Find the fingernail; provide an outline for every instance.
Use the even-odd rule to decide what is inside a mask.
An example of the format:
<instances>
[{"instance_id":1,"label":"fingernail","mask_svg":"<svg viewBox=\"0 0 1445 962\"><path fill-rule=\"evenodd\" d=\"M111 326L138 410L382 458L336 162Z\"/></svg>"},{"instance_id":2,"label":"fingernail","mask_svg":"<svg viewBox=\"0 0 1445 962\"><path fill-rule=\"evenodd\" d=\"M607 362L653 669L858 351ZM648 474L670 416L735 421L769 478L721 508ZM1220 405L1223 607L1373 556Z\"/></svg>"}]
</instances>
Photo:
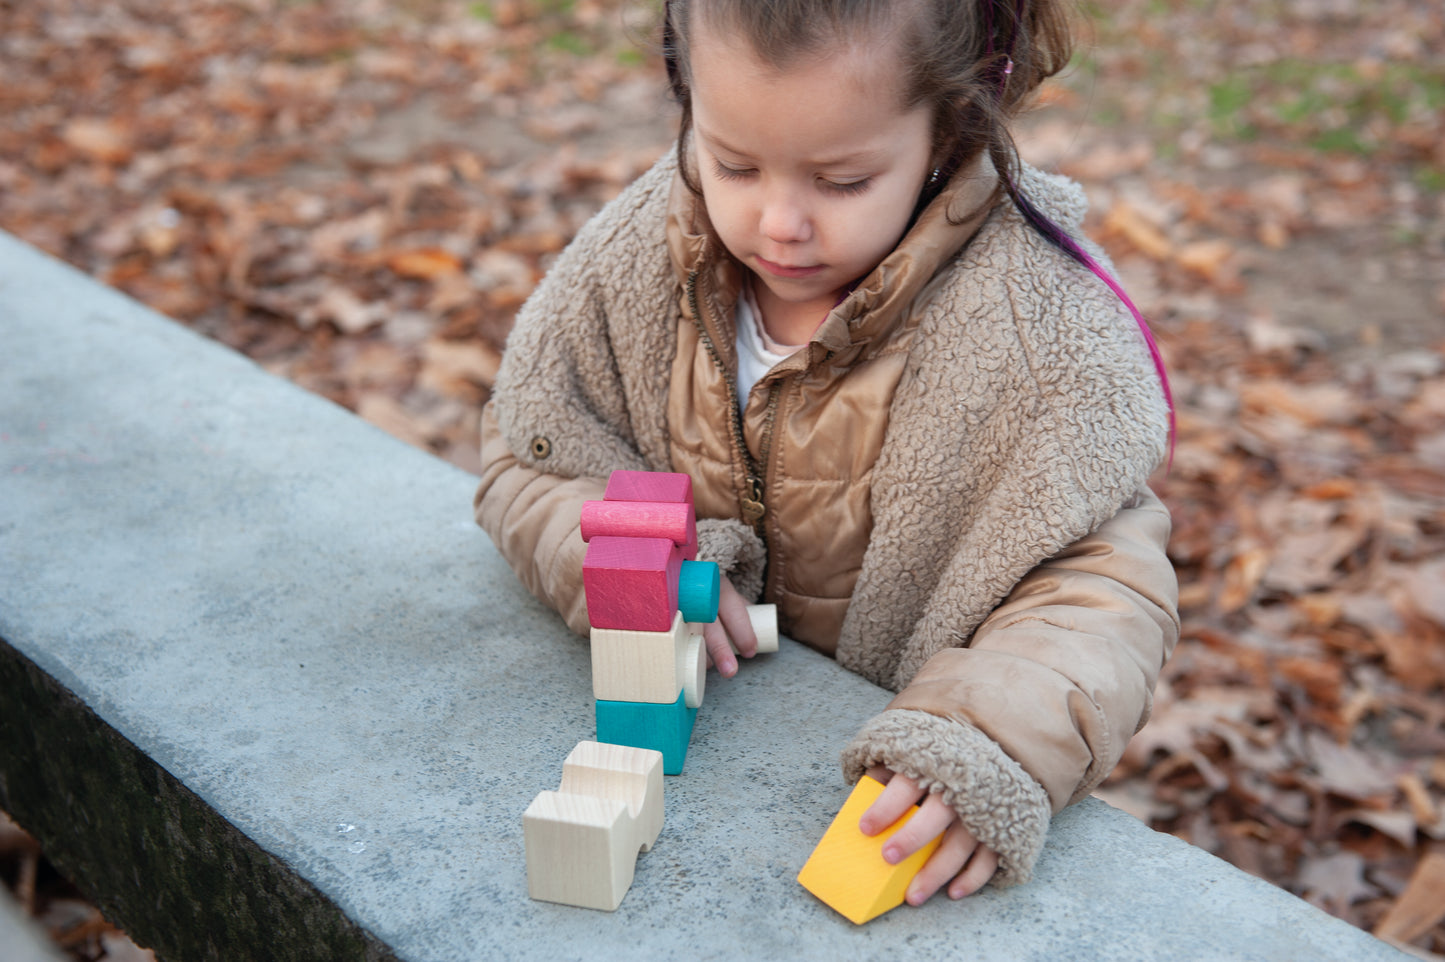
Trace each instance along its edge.
<instances>
[{"instance_id":1,"label":"fingernail","mask_svg":"<svg viewBox=\"0 0 1445 962\"><path fill-rule=\"evenodd\" d=\"M884 860L890 864L896 864L901 858L901 851L895 846L890 845L883 848L882 852Z\"/></svg>"}]
</instances>

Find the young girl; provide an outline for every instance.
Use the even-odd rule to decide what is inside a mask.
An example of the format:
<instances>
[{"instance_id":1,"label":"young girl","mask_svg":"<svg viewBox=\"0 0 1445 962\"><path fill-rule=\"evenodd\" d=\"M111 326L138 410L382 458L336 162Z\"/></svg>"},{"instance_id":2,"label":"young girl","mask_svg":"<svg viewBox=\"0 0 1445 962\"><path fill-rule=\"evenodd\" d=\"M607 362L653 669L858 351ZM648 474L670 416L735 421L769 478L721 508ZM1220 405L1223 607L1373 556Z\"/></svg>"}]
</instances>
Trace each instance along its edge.
<instances>
[{"instance_id":1,"label":"young girl","mask_svg":"<svg viewBox=\"0 0 1445 962\"><path fill-rule=\"evenodd\" d=\"M780 630L898 694L842 753L850 782L867 772L888 785L860 825L874 835L919 801L923 810L884 847L895 862L942 832L944 841L909 887L908 902L919 905L942 887L953 897L1029 878L1052 813L1089 794L1147 718L1155 679L1178 634L1175 575L1165 555L1170 518L1145 481L1164 457L1172 410L1144 323L1081 241L1082 191L1017 161L1005 125L1040 83L1068 61L1068 33L1053 0L671 0L664 24L670 82L683 110L678 147L585 226L519 315L483 426L483 473L475 514L529 589L586 633L579 512L615 468L691 474L699 520L699 556L726 571L720 617L705 636L712 662L725 677L756 649L744 605L760 598L778 605Z\"/></svg>"}]
</instances>

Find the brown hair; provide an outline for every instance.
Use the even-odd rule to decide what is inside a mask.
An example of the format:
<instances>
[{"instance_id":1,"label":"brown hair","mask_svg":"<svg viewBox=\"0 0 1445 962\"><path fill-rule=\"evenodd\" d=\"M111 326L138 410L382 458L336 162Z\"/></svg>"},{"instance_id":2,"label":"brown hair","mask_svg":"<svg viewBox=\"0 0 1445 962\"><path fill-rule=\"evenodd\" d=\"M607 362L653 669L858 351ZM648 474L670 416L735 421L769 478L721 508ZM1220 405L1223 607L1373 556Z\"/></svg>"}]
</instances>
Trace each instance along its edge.
<instances>
[{"instance_id":1,"label":"brown hair","mask_svg":"<svg viewBox=\"0 0 1445 962\"><path fill-rule=\"evenodd\" d=\"M1001 190L1013 195L1018 161L1008 126L1044 80L1063 69L1072 54L1068 20L1059 0L666 0L662 41L671 89L682 110L678 139L680 165L686 185L700 195L696 174L685 160L692 125L690 43L696 21L744 37L760 59L781 69L840 40L892 34L905 70L903 110L930 104L934 114L935 160L941 171L920 203L930 200L954 172L986 150L1001 175Z\"/></svg>"}]
</instances>

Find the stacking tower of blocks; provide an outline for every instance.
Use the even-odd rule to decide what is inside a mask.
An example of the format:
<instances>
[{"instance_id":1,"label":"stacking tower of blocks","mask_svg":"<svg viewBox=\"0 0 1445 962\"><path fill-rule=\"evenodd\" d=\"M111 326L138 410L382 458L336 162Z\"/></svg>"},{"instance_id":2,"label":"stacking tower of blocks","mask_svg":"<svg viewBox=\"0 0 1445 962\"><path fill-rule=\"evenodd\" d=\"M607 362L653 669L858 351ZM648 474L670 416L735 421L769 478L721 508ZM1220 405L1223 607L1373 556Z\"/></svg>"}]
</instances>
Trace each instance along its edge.
<instances>
[{"instance_id":1,"label":"stacking tower of blocks","mask_svg":"<svg viewBox=\"0 0 1445 962\"><path fill-rule=\"evenodd\" d=\"M855 924L862 924L902 904L908 885L940 844L941 835L896 865L890 865L882 857L883 844L919 810L915 806L877 836L865 836L858 827L863 814L881 794L884 785L865 775L857 784L799 874L798 881L816 896Z\"/></svg>"},{"instance_id":2,"label":"stacking tower of blocks","mask_svg":"<svg viewBox=\"0 0 1445 962\"><path fill-rule=\"evenodd\" d=\"M686 474L618 471L611 476L602 501L586 502L581 514L581 535L588 546L582 571L589 620L598 741L660 751L665 774L681 773L695 718L703 697L706 655L701 636L688 628L689 623L707 623L716 620L721 575L716 564L696 561L697 539L690 478Z\"/></svg>"},{"instance_id":3,"label":"stacking tower of blocks","mask_svg":"<svg viewBox=\"0 0 1445 962\"><path fill-rule=\"evenodd\" d=\"M697 534L690 479L686 474L618 471L611 476L602 501L586 502L581 513L581 534L587 545L583 576L590 627L598 741L579 743L565 762L560 791L539 793L523 815L529 894L536 899L610 911L618 907L632 880L637 852L650 850L663 822L662 774L680 774L704 689L707 662L701 627L717 619L721 576L717 564L697 561ZM749 614L761 651L777 651L776 609L773 605L750 606Z\"/></svg>"}]
</instances>

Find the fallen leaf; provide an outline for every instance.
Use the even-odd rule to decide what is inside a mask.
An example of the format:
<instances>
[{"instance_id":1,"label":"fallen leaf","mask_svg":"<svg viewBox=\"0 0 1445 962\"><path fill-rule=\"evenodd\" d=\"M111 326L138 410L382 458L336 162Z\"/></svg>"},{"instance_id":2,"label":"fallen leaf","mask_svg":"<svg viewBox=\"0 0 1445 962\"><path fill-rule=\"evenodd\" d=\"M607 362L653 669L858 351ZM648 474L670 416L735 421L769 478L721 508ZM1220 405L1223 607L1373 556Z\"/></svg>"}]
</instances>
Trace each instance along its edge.
<instances>
[{"instance_id":1,"label":"fallen leaf","mask_svg":"<svg viewBox=\"0 0 1445 962\"><path fill-rule=\"evenodd\" d=\"M387 259L387 266L395 273L403 277L426 280L434 280L443 276L460 272L463 266L461 259L448 251L436 248L428 248L401 251L391 254Z\"/></svg>"},{"instance_id":2,"label":"fallen leaf","mask_svg":"<svg viewBox=\"0 0 1445 962\"><path fill-rule=\"evenodd\" d=\"M1236 611L1243 607L1253 596L1268 569L1270 561L1269 553L1261 548L1253 548L1242 552L1230 560L1224 571L1224 586L1217 603L1219 610L1225 613Z\"/></svg>"},{"instance_id":3,"label":"fallen leaf","mask_svg":"<svg viewBox=\"0 0 1445 962\"><path fill-rule=\"evenodd\" d=\"M387 395L376 393L362 393L358 400L356 413L364 420L401 441L424 450L429 449L427 436L417 427L415 419L395 400Z\"/></svg>"},{"instance_id":4,"label":"fallen leaf","mask_svg":"<svg viewBox=\"0 0 1445 962\"><path fill-rule=\"evenodd\" d=\"M1382 939L1410 942L1427 932L1445 918L1445 854L1430 852L1422 858L1411 878L1405 891L1374 927L1373 934Z\"/></svg>"},{"instance_id":5,"label":"fallen leaf","mask_svg":"<svg viewBox=\"0 0 1445 962\"><path fill-rule=\"evenodd\" d=\"M119 121L105 118L77 118L68 122L62 130L61 137L66 144L90 158L109 164L122 164L128 162L134 153L130 133Z\"/></svg>"},{"instance_id":6,"label":"fallen leaf","mask_svg":"<svg viewBox=\"0 0 1445 962\"><path fill-rule=\"evenodd\" d=\"M1336 914L1341 914L1353 903L1376 894L1376 889L1364 879L1364 859L1354 852L1339 852L1328 856L1303 858L1299 874L1299 887L1306 898L1331 910Z\"/></svg>"},{"instance_id":7,"label":"fallen leaf","mask_svg":"<svg viewBox=\"0 0 1445 962\"><path fill-rule=\"evenodd\" d=\"M1105 216L1103 227L1105 234L1122 238L1146 256L1159 261L1168 260L1173 253L1173 246L1160 228L1148 220L1129 201L1117 201Z\"/></svg>"}]
</instances>

